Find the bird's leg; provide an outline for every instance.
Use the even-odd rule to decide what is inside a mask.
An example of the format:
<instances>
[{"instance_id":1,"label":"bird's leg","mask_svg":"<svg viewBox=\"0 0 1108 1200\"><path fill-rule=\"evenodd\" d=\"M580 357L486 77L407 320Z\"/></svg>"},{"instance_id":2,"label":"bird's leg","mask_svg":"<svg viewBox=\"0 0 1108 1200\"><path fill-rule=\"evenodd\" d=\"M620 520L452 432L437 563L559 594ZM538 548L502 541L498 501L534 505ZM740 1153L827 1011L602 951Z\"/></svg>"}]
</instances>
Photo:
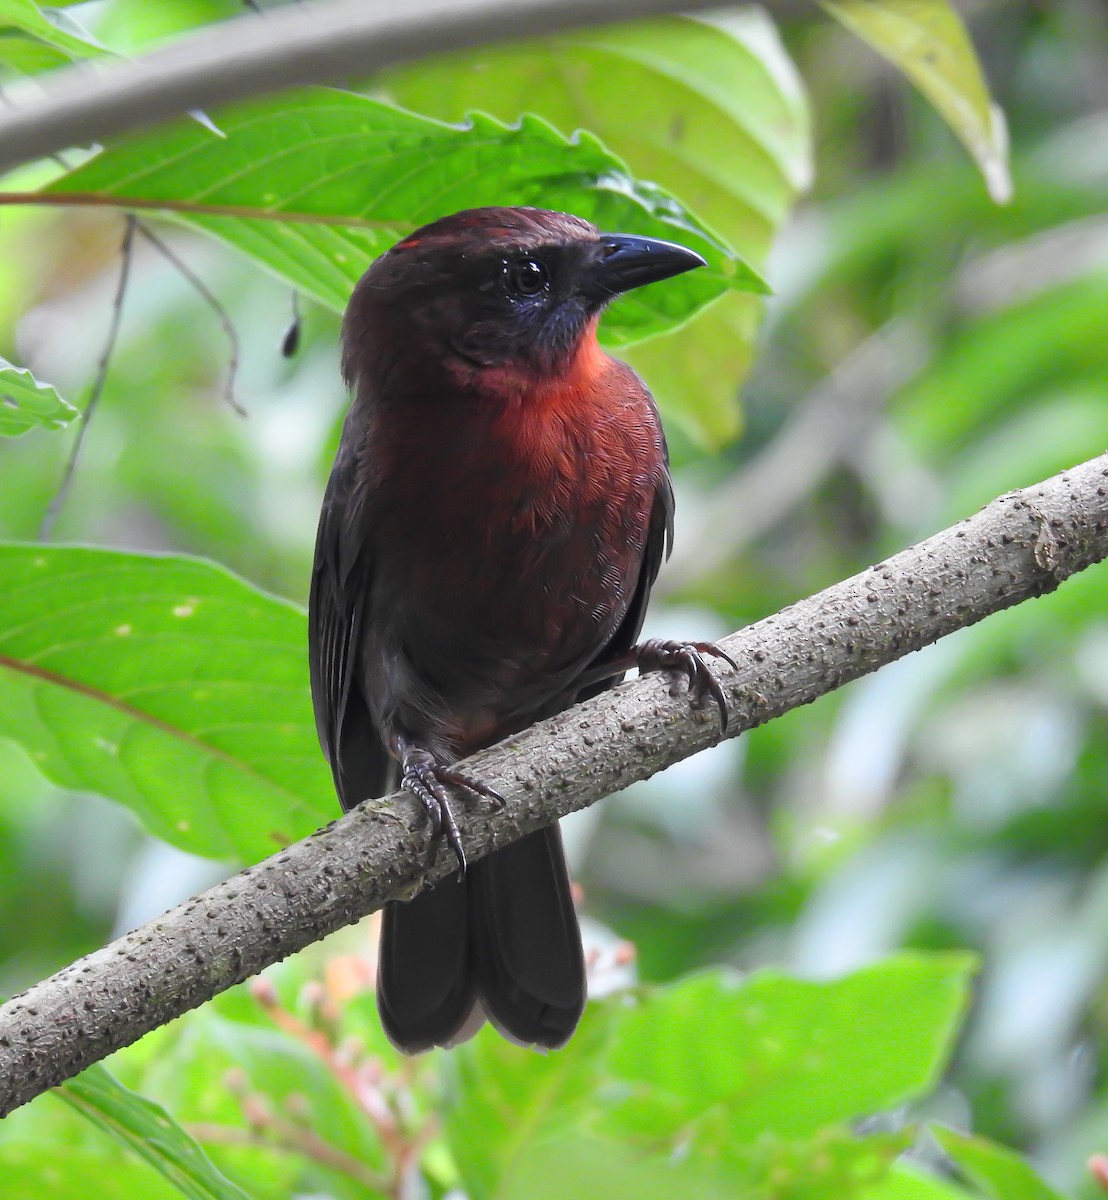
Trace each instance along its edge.
<instances>
[{"instance_id":1,"label":"bird's leg","mask_svg":"<svg viewBox=\"0 0 1108 1200\"><path fill-rule=\"evenodd\" d=\"M701 707L709 694L719 709L721 734L726 732L729 714L726 695L705 659L705 655L721 659L738 671L738 664L726 653L712 642L692 642L658 639L649 639L631 648L626 654L594 666L586 673L583 681L586 685L619 674L635 666L642 673L660 670L682 672L687 679L692 699L697 707Z\"/></svg>"},{"instance_id":2,"label":"bird's leg","mask_svg":"<svg viewBox=\"0 0 1108 1200\"><path fill-rule=\"evenodd\" d=\"M460 876L465 874L467 863L458 828L451 806L448 788L457 788L492 801L500 807L505 803L504 797L475 777L456 770L440 761L432 752L412 744L407 738L398 735L393 738L393 749L401 765L400 786L418 799L426 809L433 839L444 835L448 845L457 858Z\"/></svg>"},{"instance_id":3,"label":"bird's leg","mask_svg":"<svg viewBox=\"0 0 1108 1200\"><path fill-rule=\"evenodd\" d=\"M640 673L656 670L680 671L685 674L693 701L698 706L703 704L707 696L711 695L719 710L721 734L726 732L729 714L726 695L705 659L705 655L725 660L735 671L739 665L727 654L712 642L688 642L658 639L649 639L631 649Z\"/></svg>"}]
</instances>

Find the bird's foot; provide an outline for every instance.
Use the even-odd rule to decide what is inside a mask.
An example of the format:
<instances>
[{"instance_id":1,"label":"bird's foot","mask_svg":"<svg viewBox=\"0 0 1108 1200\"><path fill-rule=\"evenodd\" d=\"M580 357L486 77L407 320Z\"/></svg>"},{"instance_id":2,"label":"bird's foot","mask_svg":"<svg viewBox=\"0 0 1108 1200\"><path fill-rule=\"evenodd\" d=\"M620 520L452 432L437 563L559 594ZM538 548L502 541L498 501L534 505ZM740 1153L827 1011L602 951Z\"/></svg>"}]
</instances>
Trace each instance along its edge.
<instances>
[{"instance_id":1,"label":"bird's foot","mask_svg":"<svg viewBox=\"0 0 1108 1200\"><path fill-rule=\"evenodd\" d=\"M403 739L397 739L397 750L400 758L401 774L400 786L418 799L424 807L430 823L432 838L444 836L448 845L457 858L460 875L465 876L467 863L457 823L451 806L450 787L493 801L499 807L506 803L501 795L478 779L463 772L458 771L439 761L432 752L412 745Z\"/></svg>"},{"instance_id":2,"label":"bird's foot","mask_svg":"<svg viewBox=\"0 0 1108 1200\"><path fill-rule=\"evenodd\" d=\"M687 679L691 697L697 707L702 706L709 694L715 702L719 711L721 734L726 732L729 714L726 695L705 659L705 655L725 660L733 669L738 670L737 662L712 642L688 642L658 639L650 639L632 648L635 663L641 673L658 670L682 672Z\"/></svg>"}]
</instances>

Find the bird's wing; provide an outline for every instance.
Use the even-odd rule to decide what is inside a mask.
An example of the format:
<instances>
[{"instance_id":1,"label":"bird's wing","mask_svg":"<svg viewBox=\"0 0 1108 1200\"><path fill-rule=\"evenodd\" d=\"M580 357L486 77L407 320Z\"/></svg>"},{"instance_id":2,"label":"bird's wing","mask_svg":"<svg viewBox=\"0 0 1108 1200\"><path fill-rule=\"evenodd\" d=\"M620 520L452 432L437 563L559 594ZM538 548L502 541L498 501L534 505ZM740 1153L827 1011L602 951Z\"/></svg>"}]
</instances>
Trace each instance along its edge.
<instances>
[{"instance_id":1,"label":"bird's wing","mask_svg":"<svg viewBox=\"0 0 1108 1200\"><path fill-rule=\"evenodd\" d=\"M586 675L595 667L626 654L635 644L644 621L652 587L658 575L663 559L667 557L672 546L674 513L674 498L667 464L662 481L656 493L651 513L640 573L632 599L624 618L611 638L585 671ZM581 702L612 687L624 677L618 673L588 685L577 694L576 702Z\"/></svg>"},{"instance_id":2,"label":"bird's wing","mask_svg":"<svg viewBox=\"0 0 1108 1200\"><path fill-rule=\"evenodd\" d=\"M317 537L309 603L308 634L311 687L320 742L331 769L344 812L367 798L383 795L388 789L392 761L373 724L359 680L362 626L372 584L372 571L363 531L356 528L360 515L355 496L353 455L340 453L327 485Z\"/></svg>"}]
</instances>

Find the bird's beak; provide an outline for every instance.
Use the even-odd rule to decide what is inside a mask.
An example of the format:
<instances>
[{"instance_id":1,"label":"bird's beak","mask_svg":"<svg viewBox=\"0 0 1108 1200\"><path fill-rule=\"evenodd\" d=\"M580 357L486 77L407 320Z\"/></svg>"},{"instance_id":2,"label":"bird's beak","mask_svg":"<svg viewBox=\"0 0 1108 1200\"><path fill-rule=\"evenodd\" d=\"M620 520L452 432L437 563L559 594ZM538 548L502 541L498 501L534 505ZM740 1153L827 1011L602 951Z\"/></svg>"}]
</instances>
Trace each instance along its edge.
<instances>
[{"instance_id":1,"label":"bird's beak","mask_svg":"<svg viewBox=\"0 0 1108 1200\"><path fill-rule=\"evenodd\" d=\"M706 264L706 260L699 254L681 245L657 239L631 235L603 235L599 239L599 252L590 269L587 290L595 299L603 301L640 286L669 278Z\"/></svg>"}]
</instances>

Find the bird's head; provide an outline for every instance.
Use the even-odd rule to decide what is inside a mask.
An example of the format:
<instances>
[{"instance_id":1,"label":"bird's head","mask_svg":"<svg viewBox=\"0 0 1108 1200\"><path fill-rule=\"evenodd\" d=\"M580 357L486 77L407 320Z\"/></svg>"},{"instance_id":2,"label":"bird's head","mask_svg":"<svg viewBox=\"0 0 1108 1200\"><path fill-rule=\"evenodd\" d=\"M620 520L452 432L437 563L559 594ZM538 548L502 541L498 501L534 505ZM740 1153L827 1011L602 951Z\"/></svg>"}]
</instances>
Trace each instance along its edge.
<instances>
[{"instance_id":1,"label":"bird's head","mask_svg":"<svg viewBox=\"0 0 1108 1200\"><path fill-rule=\"evenodd\" d=\"M451 383L526 387L528 381L547 379L563 371L584 345L595 346L596 321L605 305L622 292L705 265L700 255L680 245L640 236L603 234L586 221L568 214L523 207L491 207L462 211L417 229L376 260L357 285L344 320L344 373L352 384L369 370L388 375L396 367L428 377L429 372L443 373Z\"/></svg>"}]
</instances>

